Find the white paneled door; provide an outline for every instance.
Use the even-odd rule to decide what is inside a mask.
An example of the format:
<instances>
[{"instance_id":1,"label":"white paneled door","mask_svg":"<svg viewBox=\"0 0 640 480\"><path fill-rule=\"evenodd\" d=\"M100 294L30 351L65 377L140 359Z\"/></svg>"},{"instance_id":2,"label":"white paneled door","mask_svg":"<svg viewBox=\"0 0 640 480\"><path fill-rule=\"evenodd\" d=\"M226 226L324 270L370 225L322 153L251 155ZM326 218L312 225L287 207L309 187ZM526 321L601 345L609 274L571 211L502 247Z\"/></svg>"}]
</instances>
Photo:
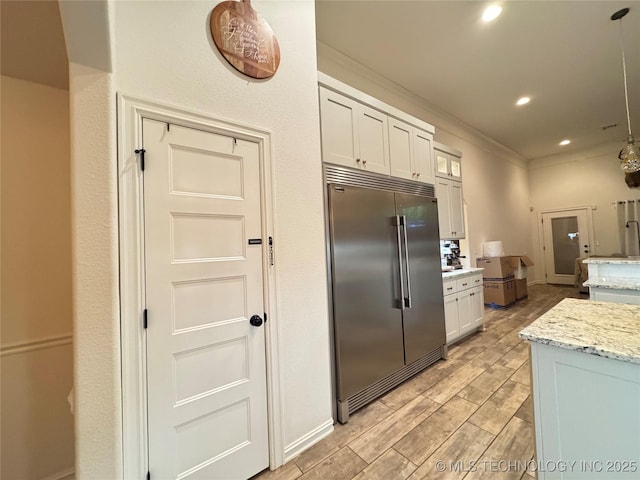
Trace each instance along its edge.
<instances>
[{"instance_id":1,"label":"white paneled door","mask_svg":"<svg viewBox=\"0 0 640 480\"><path fill-rule=\"evenodd\" d=\"M145 119L142 124L145 155L144 186L146 304L148 312L147 347L149 471L152 479L245 479L268 467L268 445L265 350L265 326L257 324L264 320L262 263L263 255L259 153L257 144L207 132Z\"/></svg>"}]
</instances>

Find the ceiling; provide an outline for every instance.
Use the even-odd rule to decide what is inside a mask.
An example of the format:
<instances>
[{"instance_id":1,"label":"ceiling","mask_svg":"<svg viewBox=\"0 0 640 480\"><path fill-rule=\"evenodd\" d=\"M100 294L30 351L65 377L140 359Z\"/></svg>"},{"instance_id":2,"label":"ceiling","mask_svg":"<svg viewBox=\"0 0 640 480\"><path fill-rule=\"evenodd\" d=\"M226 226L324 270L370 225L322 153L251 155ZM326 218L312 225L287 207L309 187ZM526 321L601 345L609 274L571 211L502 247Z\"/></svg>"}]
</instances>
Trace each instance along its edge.
<instances>
[{"instance_id":1,"label":"ceiling","mask_svg":"<svg viewBox=\"0 0 640 480\"><path fill-rule=\"evenodd\" d=\"M626 125L618 24L608 19L615 10L628 6L632 10L623 20L632 124L640 137L640 0L618 1L504 1L502 15L492 23L483 24L479 18L487 3L483 1L317 0L316 7L318 40L353 59L422 98L433 107L457 118L529 159L537 158L562 152L585 149L608 142L619 141L622 146L626 133ZM0 0L1 42L0 62L2 74L46 84L58 88L68 88L67 57L57 0L26 1ZM533 100L525 107L516 107L513 102L522 95L528 95ZM570 146L560 147L557 143L564 138L572 139ZM603 131L604 125L618 125Z\"/></svg>"},{"instance_id":2,"label":"ceiling","mask_svg":"<svg viewBox=\"0 0 640 480\"><path fill-rule=\"evenodd\" d=\"M640 137L640 1L504 1L502 15L489 24L480 20L483 9L490 3L482 1L348 1L318 0L316 4L317 40L327 45L419 96L436 109L450 114L527 158L532 159L563 152L581 150L608 142L619 141L622 147L626 134L626 119L618 22L610 21L611 14L625 6L632 9L622 22L626 55L632 127ZM524 95L531 97L531 103L517 108L514 101ZM563 148L557 144L566 137L573 143ZM614 123L617 127L601 128Z\"/></svg>"}]
</instances>

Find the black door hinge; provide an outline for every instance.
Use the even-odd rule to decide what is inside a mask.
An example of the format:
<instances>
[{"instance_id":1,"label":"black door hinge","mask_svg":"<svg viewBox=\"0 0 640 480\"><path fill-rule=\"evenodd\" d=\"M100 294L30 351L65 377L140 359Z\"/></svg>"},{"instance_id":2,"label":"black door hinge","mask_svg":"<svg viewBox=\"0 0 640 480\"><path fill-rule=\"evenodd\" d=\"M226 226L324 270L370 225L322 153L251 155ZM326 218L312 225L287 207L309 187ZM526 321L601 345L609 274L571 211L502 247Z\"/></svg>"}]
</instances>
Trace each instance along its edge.
<instances>
[{"instance_id":1,"label":"black door hinge","mask_svg":"<svg viewBox=\"0 0 640 480\"><path fill-rule=\"evenodd\" d=\"M148 325L148 311L149 310L145 309L143 311L143 328L146 329L147 329Z\"/></svg>"},{"instance_id":2,"label":"black door hinge","mask_svg":"<svg viewBox=\"0 0 640 480\"><path fill-rule=\"evenodd\" d=\"M140 155L140 166L142 171L146 170L145 169L145 154L146 150L143 148L139 149L134 150L135 153L139 155Z\"/></svg>"},{"instance_id":3,"label":"black door hinge","mask_svg":"<svg viewBox=\"0 0 640 480\"><path fill-rule=\"evenodd\" d=\"M264 322L266 325L267 321L267 315L265 311L264 313Z\"/></svg>"}]
</instances>

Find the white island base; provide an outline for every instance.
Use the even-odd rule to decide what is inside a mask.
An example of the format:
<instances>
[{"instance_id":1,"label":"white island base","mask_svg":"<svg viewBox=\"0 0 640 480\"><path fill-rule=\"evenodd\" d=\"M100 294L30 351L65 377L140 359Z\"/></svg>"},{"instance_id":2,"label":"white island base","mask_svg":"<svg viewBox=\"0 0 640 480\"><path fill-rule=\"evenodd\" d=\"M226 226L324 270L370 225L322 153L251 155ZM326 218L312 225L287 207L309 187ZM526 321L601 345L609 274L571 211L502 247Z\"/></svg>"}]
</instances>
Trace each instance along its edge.
<instances>
[{"instance_id":1,"label":"white island base","mask_svg":"<svg viewBox=\"0 0 640 480\"><path fill-rule=\"evenodd\" d=\"M640 306L566 299L520 333L521 337L531 341L532 381L536 443L537 476L538 480L564 479L640 479Z\"/></svg>"}]
</instances>

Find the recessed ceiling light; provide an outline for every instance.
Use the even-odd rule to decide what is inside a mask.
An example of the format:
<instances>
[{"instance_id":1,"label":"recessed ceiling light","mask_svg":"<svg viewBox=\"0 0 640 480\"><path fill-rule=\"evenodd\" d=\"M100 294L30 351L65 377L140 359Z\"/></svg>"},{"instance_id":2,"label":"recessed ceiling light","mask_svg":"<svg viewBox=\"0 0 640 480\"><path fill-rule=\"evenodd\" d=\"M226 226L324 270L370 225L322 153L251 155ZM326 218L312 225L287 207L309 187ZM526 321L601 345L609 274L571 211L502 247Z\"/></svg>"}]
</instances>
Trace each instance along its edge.
<instances>
[{"instance_id":1,"label":"recessed ceiling light","mask_svg":"<svg viewBox=\"0 0 640 480\"><path fill-rule=\"evenodd\" d=\"M560 146L565 146L570 144L572 142L568 139L565 139L560 142L559 143Z\"/></svg>"},{"instance_id":2,"label":"recessed ceiling light","mask_svg":"<svg viewBox=\"0 0 640 480\"><path fill-rule=\"evenodd\" d=\"M498 5L491 5L487 7L486 7L482 15L482 20L485 22L489 22L494 20L500 15L502 11L502 7Z\"/></svg>"},{"instance_id":3,"label":"recessed ceiling light","mask_svg":"<svg viewBox=\"0 0 640 480\"><path fill-rule=\"evenodd\" d=\"M530 101L530 97L523 96L518 99L516 103L517 106L522 106L528 104Z\"/></svg>"}]
</instances>

